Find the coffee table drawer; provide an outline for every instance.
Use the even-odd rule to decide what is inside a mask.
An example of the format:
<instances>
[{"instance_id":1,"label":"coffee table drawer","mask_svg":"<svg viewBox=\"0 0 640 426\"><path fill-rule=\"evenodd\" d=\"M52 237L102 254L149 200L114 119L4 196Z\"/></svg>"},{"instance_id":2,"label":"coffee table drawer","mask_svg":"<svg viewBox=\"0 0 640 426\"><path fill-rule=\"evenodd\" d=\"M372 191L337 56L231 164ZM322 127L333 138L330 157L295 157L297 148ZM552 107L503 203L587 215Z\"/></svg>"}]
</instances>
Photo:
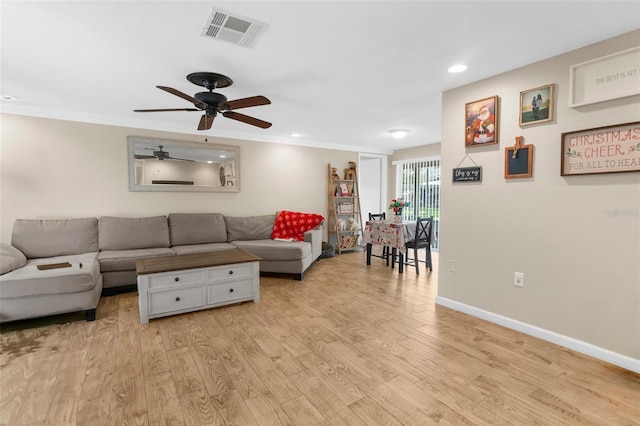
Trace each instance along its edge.
<instances>
[{"instance_id":1,"label":"coffee table drawer","mask_svg":"<svg viewBox=\"0 0 640 426\"><path fill-rule=\"evenodd\" d=\"M208 285L208 304L217 304L223 302L240 299L244 299L253 298L252 279L248 278L249 279L213 285Z\"/></svg>"},{"instance_id":2,"label":"coffee table drawer","mask_svg":"<svg viewBox=\"0 0 640 426\"><path fill-rule=\"evenodd\" d=\"M248 276L252 275L252 265L244 263L246 264L235 264L229 265L213 268L207 270L207 281Z\"/></svg>"},{"instance_id":3,"label":"coffee table drawer","mask_svg":"<svg viewBox=\"0 0 640 426\"><path fill-rule=\"evenodd\" d=\"M204 280L204 275L202 270L198 270L194 271L178 271L162 274L155 275L149 277L149 289L155 288L170 287L178 285L202 283Z\"/></svg>"},{"instance_id":4,"label":"coffee table drawer","mask_svg":"<svg viewBox=\"0 0 640 426\"><path fill-rule=\"evenodd\" d=\"M155 292L149 294L149 315L153 315L170 312L196 308L204 305L204 287L200 286L188 288L166 291Z\"/></svg>"}]
</instances>

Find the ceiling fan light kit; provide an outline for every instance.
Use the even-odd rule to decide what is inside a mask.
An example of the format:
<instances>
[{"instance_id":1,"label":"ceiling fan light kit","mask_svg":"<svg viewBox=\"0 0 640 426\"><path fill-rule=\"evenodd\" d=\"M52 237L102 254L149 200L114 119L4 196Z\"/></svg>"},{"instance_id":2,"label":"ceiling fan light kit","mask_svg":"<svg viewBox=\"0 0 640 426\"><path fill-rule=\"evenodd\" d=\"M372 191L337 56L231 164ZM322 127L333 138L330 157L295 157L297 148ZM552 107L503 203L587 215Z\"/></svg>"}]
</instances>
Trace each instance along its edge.
<instances>
[{"instance_id":1,"label":"ceiling fan light kit","mask_svg":"<svg viewBox=\"0 0 640 426\"><path fill-rule=\"evenodd\" d=\"M232 111L238 109L270 104L270 100L263 96L256 96L229 101L225 96L213 90L230 86L234 82L228 77L217 73L207 72L196 72L188 75L187 80L208 90L204 92L199 92L191 96L171 87L161 86L155 87L193 103L195 108L145 109L136 109L135 112L198 111L204 111L198 125L198 130L206 130L211 128L215 118L219 113L224 117L265 129L271 127L271 123L252 117Z\"/></svg>"}]
</instances>

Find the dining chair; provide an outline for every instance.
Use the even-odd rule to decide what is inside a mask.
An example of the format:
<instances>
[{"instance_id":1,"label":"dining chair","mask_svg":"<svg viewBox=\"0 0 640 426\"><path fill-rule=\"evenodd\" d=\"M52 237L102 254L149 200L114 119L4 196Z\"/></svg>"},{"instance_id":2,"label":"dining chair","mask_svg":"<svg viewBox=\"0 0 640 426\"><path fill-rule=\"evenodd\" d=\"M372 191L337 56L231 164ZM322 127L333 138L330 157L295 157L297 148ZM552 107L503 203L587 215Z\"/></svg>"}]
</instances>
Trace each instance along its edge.
<instances>
[{"instance_id":1,"label":"dining chair","mask_svg":"<svg viewBox=\"0 0 640 426\"><path fill-rule=\"evenodd\" d=\"M415 265L416 269L416 274L419 274L419 263L421 262L426 264L430 271L432 271L431 244L433 228L433 217L427 218L418 218L417 220L415 234L413 240L405 243L406 251L404 264L410 266ZM417 251L421 249L426 249L425 260L419 260ZM411 249L413 252L413 258L408 257Z\"/></svg>"},{"instance_id":2,"label":"dining chair","mask_svg":"<svg viewBox=\"0 0 640 426\"><path fill-rule=\"evenodd\" d=\"M388 267L389 263L389 247L387 246L383 246L382 249L382 253L383 254L379 255L372 254L372 256L378 257L386 260L387 264ZM386 216L385 212L384 212L377 214L369 213L369 219L370 221L379 220L386 220Z\"/></svg>"}]
</instances>

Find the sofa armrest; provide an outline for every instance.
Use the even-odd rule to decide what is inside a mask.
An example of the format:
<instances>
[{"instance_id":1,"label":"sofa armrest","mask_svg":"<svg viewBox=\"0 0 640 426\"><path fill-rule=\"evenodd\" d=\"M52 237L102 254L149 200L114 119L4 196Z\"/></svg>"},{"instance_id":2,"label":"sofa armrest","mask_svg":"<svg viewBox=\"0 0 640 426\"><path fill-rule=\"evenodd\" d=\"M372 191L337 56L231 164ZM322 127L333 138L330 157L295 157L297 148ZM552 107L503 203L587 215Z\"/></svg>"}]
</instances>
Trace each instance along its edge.
<instances>
[{"instance_id":1,"label":"sofa armrest","mask_svg":"<svg viewBox=\"0 0 640 426\"><path fill-rule=\"evenodd\" d=\"M304 241L311 243L313 260L315 260L321 255L322 249L322 229L313 229L304 233Z\"/></svg>"}]
</instances>

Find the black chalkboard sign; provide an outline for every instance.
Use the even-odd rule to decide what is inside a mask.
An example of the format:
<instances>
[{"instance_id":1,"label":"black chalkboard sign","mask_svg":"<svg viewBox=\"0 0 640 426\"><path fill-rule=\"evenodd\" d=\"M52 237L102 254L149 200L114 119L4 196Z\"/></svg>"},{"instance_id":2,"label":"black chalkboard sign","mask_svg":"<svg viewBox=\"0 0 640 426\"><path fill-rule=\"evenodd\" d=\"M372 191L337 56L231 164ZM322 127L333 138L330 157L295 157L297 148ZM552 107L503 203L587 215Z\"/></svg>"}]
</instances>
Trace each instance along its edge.
<instances>
[{"instance_id":1,"label":"black chalkboard sign","mask_svg":"<svg viewBox=\"0 0 640 426\"><path fill-rule=\"evenodd\" d=\"M482 166L476 166L475 167L471 167L453 168L452 182L482 182Z\"/></svg>"},{"instance_id":2,"label":"black chalkboard sign","mask_svg":"<svg viewBox=\"0 0 640 426\"><path fill-rule=\"evenodd\" d=\"M533 145L522 145L516 152L514 156L514 148L505 148L505 179L520 178L527 178L532 177L533 147Z\"/></svg>"}]
</instances>

